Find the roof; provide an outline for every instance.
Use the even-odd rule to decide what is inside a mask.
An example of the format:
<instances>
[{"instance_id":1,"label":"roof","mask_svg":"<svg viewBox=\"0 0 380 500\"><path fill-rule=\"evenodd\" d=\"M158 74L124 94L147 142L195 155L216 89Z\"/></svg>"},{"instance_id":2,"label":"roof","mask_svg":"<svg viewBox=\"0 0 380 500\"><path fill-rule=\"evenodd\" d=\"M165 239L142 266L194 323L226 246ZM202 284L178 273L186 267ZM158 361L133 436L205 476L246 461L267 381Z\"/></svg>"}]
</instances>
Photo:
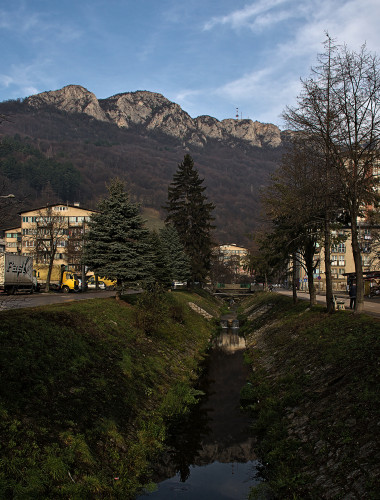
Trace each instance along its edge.
<instances>
[{"instance_id":1,"label":"roof","mask_svg":"<svg viewBox=\"0 0 380 500\"><path fill-rule=\"evenodd\" d=\"M24 213L36 211L43 210L47 208L52 208L58 206L66 206L72 208L81 210L94 212L98 212L99 211L91 208L90 208L79 206L74 204L64 203L56 203L54 204L47 204L40 207L27 209L17 213L19 214L17 215L21 215Z\"/></svg>"}]
</instances>

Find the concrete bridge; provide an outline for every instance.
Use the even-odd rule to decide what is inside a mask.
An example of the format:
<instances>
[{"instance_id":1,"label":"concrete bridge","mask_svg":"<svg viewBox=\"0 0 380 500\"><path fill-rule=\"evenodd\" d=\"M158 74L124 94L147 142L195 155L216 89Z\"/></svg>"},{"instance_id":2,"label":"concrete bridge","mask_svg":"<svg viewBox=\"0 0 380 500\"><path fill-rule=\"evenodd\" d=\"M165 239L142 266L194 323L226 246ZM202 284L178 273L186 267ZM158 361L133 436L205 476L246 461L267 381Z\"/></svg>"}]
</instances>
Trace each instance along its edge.
<instances>
[{"instance_id":1,"label":"concrete bridge","mask_svg":"<svg viewBox=\"0 0 380 500\"><path fill-rule=\"evenodd\" d=\"M221 295L233 296L240 295L246 295L246 294L251 292L251 284L243 284L221 283L217 283L214 287L214 293Z\"/></svg>"}]
</instances>

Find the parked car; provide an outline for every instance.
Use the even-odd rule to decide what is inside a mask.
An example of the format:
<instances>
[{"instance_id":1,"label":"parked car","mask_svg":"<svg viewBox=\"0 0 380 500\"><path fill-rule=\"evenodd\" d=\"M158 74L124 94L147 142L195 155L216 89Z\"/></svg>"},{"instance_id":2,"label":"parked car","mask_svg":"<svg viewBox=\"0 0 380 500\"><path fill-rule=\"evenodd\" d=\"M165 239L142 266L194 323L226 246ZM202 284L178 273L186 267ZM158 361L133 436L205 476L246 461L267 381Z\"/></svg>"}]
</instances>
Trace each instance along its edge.
<instances>
[{"instance_id":1,"label":"parked car","mask_svg":"<svg viewBox=\"0 0 380 500\"><path fill-rule=\"evenodd\" d=\"M87 287L90 289L95 289L96 287L96 283L95 278L96 277L92 276L87 280ZM104 283L105 282L100 280L99 279L98 284L99 289L103 290L106 289L106 284Z\"/></svg>"}]
</instances>

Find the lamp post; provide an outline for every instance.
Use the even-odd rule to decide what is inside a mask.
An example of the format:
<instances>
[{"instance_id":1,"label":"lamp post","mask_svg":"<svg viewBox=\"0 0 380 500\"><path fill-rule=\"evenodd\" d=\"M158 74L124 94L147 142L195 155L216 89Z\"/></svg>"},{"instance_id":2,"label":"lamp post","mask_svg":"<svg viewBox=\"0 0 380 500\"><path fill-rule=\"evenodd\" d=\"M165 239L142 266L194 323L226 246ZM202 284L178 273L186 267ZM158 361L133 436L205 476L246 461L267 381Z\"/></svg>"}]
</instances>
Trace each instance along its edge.
<instances>
[{"instance_id":1,"label":"lamp post","mask_svg":"<svg viewBox=\"0 0 380 500\"><path fill-rule=\"evenodd\" d=\"M15 198L15 195L13 194L9 194L7 195L0 195L0 198L3 198L7 199L11 198Z\"/></svg>"}]
</instances>

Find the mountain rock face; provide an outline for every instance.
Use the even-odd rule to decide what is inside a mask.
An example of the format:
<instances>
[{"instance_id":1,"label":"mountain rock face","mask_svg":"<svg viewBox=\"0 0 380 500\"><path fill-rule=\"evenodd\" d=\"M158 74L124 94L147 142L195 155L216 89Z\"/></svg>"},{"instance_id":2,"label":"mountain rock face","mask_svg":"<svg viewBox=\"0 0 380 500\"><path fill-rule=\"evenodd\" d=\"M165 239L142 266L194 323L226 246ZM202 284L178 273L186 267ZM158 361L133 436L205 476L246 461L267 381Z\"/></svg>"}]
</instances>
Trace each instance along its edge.
<instances>
[{"instance_id":1,"label":"mountain rock face","mask_svg":"<svg viewBox=\"0 0 380 500\"><path fill-rule=\"evenodd\" d=\"M276 148L281 146L281 133L279 128L272 124L264 124L247 119L243 120L227 119L220 121L209 116L200 116L194 119L177 104L170 101L160 94L146 91L140 91L118 94L108 98L98 100L95 95L83 87L76 85L69 85L59 90L44 92L25 99L28 105L37 109L47 105L53 106L69 113L84 113L97 120L115 124L122 129L137 125L143 126L149 131L155 130L182 141L184 146L192 146L203 147L211 140L216 140L234 147L236 141L243 141L247 146Z\"/></svg>"},{"instance_id":2,"label":"mountain rock face","mask_svg":"<svg viewBox=\"0 0 380 500\"><path fill-rule=\"evenodd\" d=\"M82 86L70 85L59 90L44 92L22 100L0 102L0 115L10 116L12 120L2 120L0 131L0 144L3 140L8 146L0 151L0 181L8 193L13 193L20 199L26 199L22 209L31 209L49 202L78 202L89 208L96 208L99 199L107 195L106 184L113 178L121 178L126 184L133 200L151 214L153 223L161 222L167 216L163 207L167 203L168 187L179 164L187 152L191 155L207 189L207 197L215 206L215 239L223 243L234 243L245 246L250 245L252 232L261 224L260 190L270 182L270 176L281 162L286 134L273 125L246 120L225 119L221 121L209 116L192 117L179 106L157 93L142 91L117 94L106 99L99 99ZM15 217L8 226L18 222L19 216Z\"/></svg>"}]
</instances>

